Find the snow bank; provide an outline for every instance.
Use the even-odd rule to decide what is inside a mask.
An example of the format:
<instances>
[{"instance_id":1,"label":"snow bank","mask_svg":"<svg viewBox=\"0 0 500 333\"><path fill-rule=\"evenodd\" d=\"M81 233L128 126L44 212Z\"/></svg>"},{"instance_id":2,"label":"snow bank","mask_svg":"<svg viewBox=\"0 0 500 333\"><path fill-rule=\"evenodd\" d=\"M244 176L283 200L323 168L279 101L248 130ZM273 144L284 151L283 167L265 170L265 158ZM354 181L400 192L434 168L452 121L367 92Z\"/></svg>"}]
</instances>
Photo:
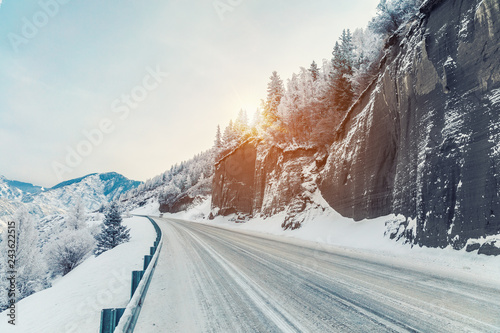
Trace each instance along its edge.
<instances>
[{"instance_id":1,"label":"snow bank","mask_svg":"<svg viewBox=\"0 0 500 333\"><path fill-rule=\"evenodd\" d=\"M280 241L295 243L302 246L312 247L321 250L340 250L344 253L354 252L358 255L363 255L373 260L382 260L405 266L409 264L413 267L441 272L446 272L453 276L459 276L464 279L482 279L486 283L500 284L500 256L496 257L480 255L466 252L465 249L458 251L451 248L439 249L414 246L393 240L384 235L386 228L386 222L398 218L393 215L355 222L351 219L342 216L331 208L311 210L307 212L308 216L300 228L295 230L282 230L281 225L287 213L283 213L267 218L255 218L243 223L235 223L235 216L223 217L219 216L209 221L207 217L210 212L210 199L188 211L175 214L164 214L175 218L184 219L216 226L250 234L255 234Z\"/></svg>"},{"instance_id":2,"label":"snow bank","mask_svg":"<svg viewBox=\"0 0 500 333\"><path fill-rule=\"evenodd\" d=\"M155 229L146 218L138 217L123 220L125 225L131 228L131 238L130 242L122 244L96 258L92 256L72 271L54 283L52 287L32 295L20 301L17 305L16 326L8 325L6 313L0 313L0 332L5 333L13 332L42 333L98 332L100 324L100 313L103 308L125 307L130 299L131 275L132 270L143 270L143 256L149 253L149 249L156 237Z\"/></svg>"},{"instance_id":3,"label":"snow bank","mask_svg":"<svg viewBox=\"0 0 500 333\"><path fill-rule=\"evenodd\" d=\"M154 200L147 203L147 204L143 206L130 211L131 214L141 215L145 215L154 216L158 217L160 213L159 210L159 204L158 200Z\"/></svg>"}]
</instances>

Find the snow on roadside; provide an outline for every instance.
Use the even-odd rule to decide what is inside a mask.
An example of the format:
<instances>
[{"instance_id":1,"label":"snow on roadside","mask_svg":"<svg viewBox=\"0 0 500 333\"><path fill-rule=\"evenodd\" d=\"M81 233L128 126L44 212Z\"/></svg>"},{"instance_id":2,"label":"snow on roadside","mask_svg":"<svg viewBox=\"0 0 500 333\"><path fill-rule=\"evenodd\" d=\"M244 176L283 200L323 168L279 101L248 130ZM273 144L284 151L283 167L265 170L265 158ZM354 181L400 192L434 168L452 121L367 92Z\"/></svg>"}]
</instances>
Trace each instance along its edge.
<instances>
[{"instance_id":1,"label":"snow on roadside","mask_svg":"<svg viewBox=\"0 0 500 333\"><path fill-rule=\"evenodd\" d=\"M480 255L476 253L467 253L465 249L458 251L451 248L439 249L414 246L393 240L383 234L386 230L385 222L397 218L393 215L356 222L349 218L345 218L331 208L324 210L319 209L306 212L309 216L299 229L293 230L283 230L280 224L284 221L285 213L278 214L269 218L255 218L243 223L236 223L234 216L222 217L218 216L213 221L207 218L210 212L210 198L204 202L186 212L165 215L170 217L194 221L251 234L258 234L267 238L294 243L302 246L313 247L319 250L337 250L367 257L373 260L381 260L403 266L408 266L434 272L445 273L451 276L484 281L495 285L500 285L500 257Z\"/></svg>"},{"instance_id":2,"label":"snow on roadside","mask_svg":"<svg viewBox=\"0 0 500 333\"><path fill-rule=\"evenodd\" d=\"M148 202L146 205L135 209L129 212L132 214L140 215L159 216L159 202L156 200Z\"/></svg>"},{"instance_id":3,"label":"snow on roadside","mask_svg":"<svg viewBox=\"0 0 500 333\"><path fill-rule=\"evenodd\" d=\"M20 301L17 305L15 327L7 323L8 318L6 312L0 313L0 332L47 333L98 332L100 323L100 313L103 308L125 307L130 299L131 275L133 270L142 270L144 255L148 254L156 236L154 228L147 219L140 217L127 218L122 222L131 229L131 238L130 242L122 244L111 250L104 253L97 258L93 256L89 258L65 276L54 282L52 287L32 295Z\"/></svg>"}]
</instances>

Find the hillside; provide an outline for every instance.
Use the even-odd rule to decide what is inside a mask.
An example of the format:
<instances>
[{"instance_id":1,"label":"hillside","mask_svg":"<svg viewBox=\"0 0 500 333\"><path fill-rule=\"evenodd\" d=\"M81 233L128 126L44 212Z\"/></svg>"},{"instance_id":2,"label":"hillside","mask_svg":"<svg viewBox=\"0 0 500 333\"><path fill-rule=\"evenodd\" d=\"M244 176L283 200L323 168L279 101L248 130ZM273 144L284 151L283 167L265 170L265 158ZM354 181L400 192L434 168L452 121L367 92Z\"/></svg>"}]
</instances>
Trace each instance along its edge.
<instances>
[{"instance_id":1,"label":"hillside","mask_svg":"<svg viewBox=\"0 0 500 333\"><path fill-rule=\"evenodd\" d=\"M120 204L128 210L132 210L153 203L157 203L160 207L160 211L177 212L185 210L207 198L211 193L211 187L213 171L214 154L213 150L209 150L196 155L191 159L172 166L169 170L148 180L143 184L119 197Z\"/></svg>"}]
</instances>

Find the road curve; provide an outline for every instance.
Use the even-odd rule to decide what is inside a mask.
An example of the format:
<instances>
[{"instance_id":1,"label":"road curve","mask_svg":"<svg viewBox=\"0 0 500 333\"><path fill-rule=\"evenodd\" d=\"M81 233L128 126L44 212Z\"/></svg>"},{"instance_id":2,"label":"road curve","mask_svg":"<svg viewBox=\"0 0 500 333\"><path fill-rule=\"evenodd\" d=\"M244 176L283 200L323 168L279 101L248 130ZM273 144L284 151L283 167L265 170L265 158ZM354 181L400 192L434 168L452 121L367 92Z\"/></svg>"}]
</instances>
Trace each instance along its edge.
<instances>
[{"instance_id":1,"label":"road curve","mask_svg":"<svg viewBox=\"0 0 500 333\"><path fill-rule=\"evenodd\" d=\"M490 286L479 285L472 281L461 281L394 265L370 261L364 257L305 247L206 225L171 219L155 219L164 233L164 243L157 267L135 330L142 333L167 332L433 332L500 332L500 289Z\"/></svg>"}]
</instances>

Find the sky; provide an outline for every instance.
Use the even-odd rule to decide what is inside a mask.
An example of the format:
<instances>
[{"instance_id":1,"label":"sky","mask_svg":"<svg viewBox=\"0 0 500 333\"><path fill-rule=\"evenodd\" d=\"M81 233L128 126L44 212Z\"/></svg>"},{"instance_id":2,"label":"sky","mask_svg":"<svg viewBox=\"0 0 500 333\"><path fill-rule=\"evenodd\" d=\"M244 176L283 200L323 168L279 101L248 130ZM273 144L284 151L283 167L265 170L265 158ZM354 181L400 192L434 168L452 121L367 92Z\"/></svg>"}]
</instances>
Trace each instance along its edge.
<instances>
[{"instance_id":1,"label":"sky","mask_svg":"<svg viewBox=\"0 0 500 333\"><path fill-rule=\"evenodd\" d=\"M223 129L243 108L252 116L264 97L271 72L276 70L284 81L314 60L318 63L331 58L331 52L343 29L363 28L375 13L378 0L271 0L146 0L142 1L122 0L0 0L0 176L50 187L62 181L97 172L118 172L131 179L144 181L212 146L218 123Z\"/></svg>"}]
</instances>

